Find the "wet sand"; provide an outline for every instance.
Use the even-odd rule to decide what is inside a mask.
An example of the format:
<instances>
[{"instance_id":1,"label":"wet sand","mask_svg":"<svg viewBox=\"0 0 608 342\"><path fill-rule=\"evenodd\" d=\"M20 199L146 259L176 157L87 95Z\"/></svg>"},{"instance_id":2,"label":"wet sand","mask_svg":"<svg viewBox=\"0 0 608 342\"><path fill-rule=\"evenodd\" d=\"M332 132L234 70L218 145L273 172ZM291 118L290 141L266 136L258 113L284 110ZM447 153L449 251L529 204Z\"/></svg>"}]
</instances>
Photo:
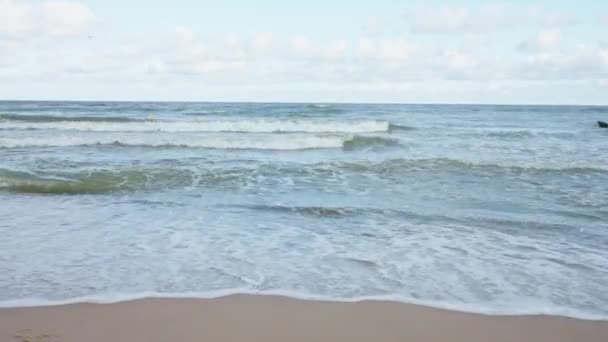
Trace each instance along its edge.
<instances>
[{"instance_id":1,"label":"wet sand","mask_svg":"<svg viewBox=\"0 0 608 342\"><path fill-rule=\"evenodd\" d=\"M548 316L525 316L503 317L479 315L448 311L392 302L374 302L342 303L307 301L267 296L237 295L215 299L148 299L112 304L76 304L46 307L0 309L0 341L39 342L124 342L255 341L279 342L320 341L444 341L455 342L548 341L608 342L608 321L588 321Z\"/></svg>"}]
</instances>

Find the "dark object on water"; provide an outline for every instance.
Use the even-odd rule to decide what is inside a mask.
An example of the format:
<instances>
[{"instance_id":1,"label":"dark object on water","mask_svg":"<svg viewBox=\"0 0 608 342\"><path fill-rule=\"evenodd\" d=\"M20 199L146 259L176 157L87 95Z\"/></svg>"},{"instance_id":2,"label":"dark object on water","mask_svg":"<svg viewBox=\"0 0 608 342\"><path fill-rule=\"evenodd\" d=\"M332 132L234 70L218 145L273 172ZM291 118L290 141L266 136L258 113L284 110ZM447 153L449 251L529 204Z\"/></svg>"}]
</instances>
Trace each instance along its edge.
<instances>
[{"instance_id":1,"label":"dark object on water","mask_svg":"<svg viewBox=\"0 0 608 342\"><path fill-rule=\"evenodd\" d=\"M608 123L600 121L598 121L598 126L602 128L608 128Z\"/></svg>"}]
</instances>

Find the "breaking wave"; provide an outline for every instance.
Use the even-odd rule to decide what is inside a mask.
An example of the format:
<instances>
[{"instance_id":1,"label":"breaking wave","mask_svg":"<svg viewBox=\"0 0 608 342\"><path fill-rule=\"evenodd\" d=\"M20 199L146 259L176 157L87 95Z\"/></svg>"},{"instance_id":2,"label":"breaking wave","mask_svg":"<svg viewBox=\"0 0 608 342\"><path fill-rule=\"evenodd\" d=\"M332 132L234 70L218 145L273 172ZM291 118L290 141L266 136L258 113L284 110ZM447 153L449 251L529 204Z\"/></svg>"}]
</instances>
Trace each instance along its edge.
<instances>
[{"instance_id":1,"label":"breaking wave","mask_svg":"<svg viewBox=\"0 0 608 342\"><path fill-rule=\"evenodd\" d=\"M21 119L0 122L0 129L25 130L61 130L107 132L230 132L253 133L361 133L384 132L389 131L390 123L385 121L369 120L347 121L315 120L303 120L299 119L291 120L258 119L252 120L208 120L186 121L158 121L154 119L144 120L138 120L119 118L113 118L122 120L118 121L106 120L111 118L97 117L92 120L84 120L84 118L66 118L62 120L52 116L40 116L44 121L24 120L24 116L16 116Z\"/></svg>"},{"instance_id":2,"label":"breaking wave","mask_svg":"<svg viewBox=\"0 0 608 342\"><path fill-rule=\"evenodd\" d=\"M5 121L17 121L21 124L16 124L15 128L22 126L28 126L22 122L35 123L58 123L62 122L69 123L83 123L87 122L94 123L105 122L112 123L141 122L144 120L124 117L110 116L68 116L46 115L27 115L5 114L0 114L0 127L7 126L6 129L12 128L10 123ZM36 129L33 127L29 129ZM35 126L31 124L30 125Z\"/></svg>"},{"instance_id":3,"label":"breaking wave","mask_svg":"<svg viewBox=\"0 0 608 342\"><path fill-rule=\"evenodd\" d=\"M477 171L491 171L495 173L556 173L587 174L594 173L608 176L608 169L590 166L586 167L551 166L533 165L528 167L487 163L477 163L448 159L395 159L381 162L326 162L314 164L292 164L281 166L269 164L262 164L252 167L219 168L212 165L208 168L167 167L156 167L148 166L124 168L86 170L74 172L25 172L7 169L0 169L0 190L22 193L55 194L99 194L120 191L130 191L197 187L203 185L207 187L216 185L240 187L245 184L255 184L270 179L285 179L321 182L328 177L341 176L348 183L350 176L367 175L385 176L420 170L432 172L447 169ZM285 207L279 206L270 206L249 207L253 209L286 211L319 216L340 216L356 214L358 209L352 208L303 207ZM353 177L351 181L357 181L358 177Z\"/></svg>"},{"instance_id":4,"label":"breaking wave","mask_svg":"<svg viewBox=\"0 0 608 342\"><path fill-rule=\"evenodd\" d=\"M338 149L342 148L351 149L363 148L373 146L385 146L398 144L398 140L380 137L351 135L315 135L293 134L253 134L241 135L237 134L195 135L182 134L178 135L166 134L162 135L156 134L94 134L48 136L20 138L0 137L0 147L8 148L27 147L44 147L87 146L104 145L148 147L175 147L238 150L296 150L319 149Z\"/></svg>"}]
</instances>

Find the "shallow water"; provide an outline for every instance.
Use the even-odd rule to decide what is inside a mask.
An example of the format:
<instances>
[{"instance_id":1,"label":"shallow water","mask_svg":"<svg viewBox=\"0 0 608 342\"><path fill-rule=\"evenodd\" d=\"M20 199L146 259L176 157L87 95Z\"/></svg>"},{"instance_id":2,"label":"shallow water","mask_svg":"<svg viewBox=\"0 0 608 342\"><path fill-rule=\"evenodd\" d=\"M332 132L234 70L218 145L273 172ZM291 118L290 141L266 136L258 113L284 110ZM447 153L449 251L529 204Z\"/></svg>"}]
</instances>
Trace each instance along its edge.
<instances>
[{"instance_id":1,"label":"shallow water","mask_svg":"<svg viewBox=\"0 0 608 342\"><path fill-rule=\"evenodd\" d=\"M154 295L203 296L235 292L288 294L299 297L344 300L383 298L493 314L547 313L589 318L608 318L608 130L597 128L595 121L608 119L607 107L525 106L148 103L0 102L0 307L82 300L108 301Z\"/></svg>"}]
</instances>

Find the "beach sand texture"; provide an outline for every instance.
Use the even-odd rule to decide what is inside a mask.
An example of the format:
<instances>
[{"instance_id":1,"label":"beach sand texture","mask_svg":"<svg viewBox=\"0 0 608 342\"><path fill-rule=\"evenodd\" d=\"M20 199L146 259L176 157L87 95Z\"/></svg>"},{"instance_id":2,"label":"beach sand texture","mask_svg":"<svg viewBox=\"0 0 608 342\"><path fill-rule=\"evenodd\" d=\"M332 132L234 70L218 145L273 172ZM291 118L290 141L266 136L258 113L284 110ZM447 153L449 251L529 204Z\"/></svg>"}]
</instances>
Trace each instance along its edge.
<instances>
[{"instance_id":1,"label":"beach sand texture","mask_svg":"<svg viewBox=\"0 0 608 342\"><path fill-rule=\"evenodd\" d=\"M148 299L110 304L79 304L45 307L0 309L0 341L39 342L113 342L218 341L349 341L437 341L464 342L548 341L608 342L608 321L586 321L561 317L541 316L518 316L510 317L488 316L447 311L399 303L383 302L336 303L330 302L304 301L280 297L237 295L215 299Z\"/></svg>"}]
</instances>

